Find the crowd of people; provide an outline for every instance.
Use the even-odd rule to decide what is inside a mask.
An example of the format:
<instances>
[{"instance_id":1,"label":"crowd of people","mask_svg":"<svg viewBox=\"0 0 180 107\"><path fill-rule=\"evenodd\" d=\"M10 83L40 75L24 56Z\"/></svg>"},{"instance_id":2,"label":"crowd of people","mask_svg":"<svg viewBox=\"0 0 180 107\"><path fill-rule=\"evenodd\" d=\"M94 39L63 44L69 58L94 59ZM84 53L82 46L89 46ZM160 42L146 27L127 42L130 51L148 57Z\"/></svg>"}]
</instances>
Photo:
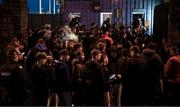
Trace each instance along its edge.
<instances>
[{"instance_id":1,"label":"crowd of people","mask_svg":"<svg viewBox=\"0 0 180 107\"><path fill-rule=\"evenodd\" d=\"M6 105L13 106L11 105L23 106L27 105L40 106L147 106L170 105L180 105L179 98L180 100L180 60L179 45L173 45L165 38L162 39L162 43L158 43L154 41L153 36L147 35L147 33L139 26L130 27L126 28L122 26L118 27L114 26L107 22L105 22L101 28L94 23L93 22L88 30L84 25L80 26L72 25L71 26L65 25L54 29L49 26L43 26L42 28L30 30L27 47L18 37L13 37L8 45L4 48L3 63L0 68L0 105Z\"/></svg>"}]
</instances>

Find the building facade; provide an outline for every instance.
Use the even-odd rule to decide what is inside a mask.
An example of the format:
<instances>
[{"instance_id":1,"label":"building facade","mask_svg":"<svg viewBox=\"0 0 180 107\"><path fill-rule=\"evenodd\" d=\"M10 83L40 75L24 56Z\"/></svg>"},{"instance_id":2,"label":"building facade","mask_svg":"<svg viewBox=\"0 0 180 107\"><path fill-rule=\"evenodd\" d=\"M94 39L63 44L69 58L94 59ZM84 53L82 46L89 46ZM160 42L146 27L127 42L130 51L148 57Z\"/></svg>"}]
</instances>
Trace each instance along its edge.
<instances>
[{"instance_id":1,"label":"building facade","mask_svg":"<svg viewBox=\"0 0 180 107\"><path fill-rule=\"evenodd\" d=\"M137 17L141 18L142 21L144 25L148 22L149 29L149 33L152 34L153 32L153 26L154 20L153 22L154 14L154 7L164 2L163 0L65 0L64 11L64 21L69 22L74 15L76 15L80 16L82 24L89 25L93 22L94 22L98 25L101 26L102 22L108 17L110 17L112 25L113 24L118 24L126 26L131 26L133 19L137 18Z\"/></svg>"}]
</instances>

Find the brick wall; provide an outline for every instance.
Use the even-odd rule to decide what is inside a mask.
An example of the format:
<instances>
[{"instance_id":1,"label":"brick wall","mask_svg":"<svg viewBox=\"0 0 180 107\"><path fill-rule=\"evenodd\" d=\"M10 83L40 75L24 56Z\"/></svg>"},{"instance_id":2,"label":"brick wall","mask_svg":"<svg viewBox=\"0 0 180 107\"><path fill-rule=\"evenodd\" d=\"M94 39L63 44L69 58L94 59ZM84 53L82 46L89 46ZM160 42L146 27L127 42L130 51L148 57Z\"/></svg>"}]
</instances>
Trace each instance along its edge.
<instances>
[{"instance_id":1,"label":"brick wall","mask_svg":"<svg viewBox=\"0 0 180 107\"><path fill-rule=\"evenodd\" d=\"M8 44L10 39L12 36L16 36L22 39L25 43L27 39L26 39L28 35L27 30L28 32L28 17L27 4L27 0L5 0L3 4L0 5L0 64L3 63L2 60L3 55L3 51L4 47Z\"/></svg>"},{"instance_id":2,"label":"brick wall","mask_svg":"<svg viewBox=\"0 0 180 107\"><path fill-rule=\"evenodd\" d=\"M8 41L3 39L7 39L13 36L16 36L20 38L25 39L26 36L27 38L28 24L28 17L27 4L27 0L7 0L1 5L0 6L0 37L0 41L4 43Z\"/></svg>"},{"instance_id":3,"label":"brick wall","mask_svg":"<svg viewBox=\"0 0 180 107\"><path fill-rule=\"evenodd\" d=\"M180 43L180 0L170 0L169 11L170 15L169 20L169 33L171 40L173 44Z\"/></svg>"}]
</instances>

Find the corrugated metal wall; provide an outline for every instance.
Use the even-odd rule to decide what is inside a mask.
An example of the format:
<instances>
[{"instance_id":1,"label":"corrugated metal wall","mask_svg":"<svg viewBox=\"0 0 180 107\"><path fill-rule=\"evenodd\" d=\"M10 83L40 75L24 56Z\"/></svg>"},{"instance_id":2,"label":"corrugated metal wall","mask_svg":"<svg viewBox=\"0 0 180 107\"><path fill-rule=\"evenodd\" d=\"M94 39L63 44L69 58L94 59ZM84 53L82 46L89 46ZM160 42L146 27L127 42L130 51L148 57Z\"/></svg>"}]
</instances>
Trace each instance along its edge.
<instances>
[{"instance_id":1,"label":"corrugated metal wall","mask_svg":"<svg viewBox=\"0 0 180 107\"><path fill-rule=\"evenodd\" d=\"M69 20L69 15L70 11L72 13L80 13L81 19L81 23L86 25L90 25L92 21L93 22L94 22L98 24L100 21L100 16L99 12L94 12L93 8L92 7L92 1L65 1L65 6L64 13L65 11L64 18L65 23L66 21L69 22L70 18Z\"/></svg>"},{"instance_id":2,"label":"corrugated metal wall","mask_svg":"<svg viewBox=\"0 0 180 107\"><path fill-rule=\"evenodd\" d=\"M94 11L92 7L92 3L95 1L99 1L97 0L75 0L65 0L65 9L64 20L67 21L68 21L68 13L71 12L76 12L81 14L81 20L82 24L89 25L90 25L91 22L94 22L100 25L100 13L103 12L112 12L112 23L116 23L117 19L118 21L118 23L125 26L130 26L132 23L132 13L135 12L143 12L145 21L149 20L150 22L150 33L154 32L153 31L153 24L154 10L155 6L156 6L162 3L162 0L99 0L101 4L101 11L97 12ZM115 17L116 9L120 9L122 12L122 14L120 18L118 19Z\"/></svg>"}]
</instances>

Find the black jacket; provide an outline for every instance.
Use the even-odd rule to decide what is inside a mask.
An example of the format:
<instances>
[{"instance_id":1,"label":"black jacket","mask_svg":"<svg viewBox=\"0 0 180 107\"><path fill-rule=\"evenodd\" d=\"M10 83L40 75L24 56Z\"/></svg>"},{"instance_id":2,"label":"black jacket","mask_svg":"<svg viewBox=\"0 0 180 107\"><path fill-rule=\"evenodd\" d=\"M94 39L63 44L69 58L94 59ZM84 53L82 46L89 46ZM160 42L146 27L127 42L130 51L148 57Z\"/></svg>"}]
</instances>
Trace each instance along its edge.
<instances>
[{"instance_id":1,"label":"black jacket","mask_svg":"<svg viewBox=\"0 0 180 107\"><path fill-rule=\"evenodd\" d=\"M28 75L19 64L15 63L9 63L2 65L0 68L0 106L24 106L31 105L32 103L32 91L30 87L31 81L30 83L30 79Z\"/></svg>"},{"instance_id":2,"label":"black jacket","mask_svg":"<svg viewBox=\"0 0 180 107\"><path fill-rule=\"evenodd\" d=\"M54 64L55 68L55 90L59 92L63 92L72 91L72 84L71 79L72 81L71 76L70 70L68 66L65 62L58 61L60 62L57 62Z\"/></svg>"}]
</instances>

